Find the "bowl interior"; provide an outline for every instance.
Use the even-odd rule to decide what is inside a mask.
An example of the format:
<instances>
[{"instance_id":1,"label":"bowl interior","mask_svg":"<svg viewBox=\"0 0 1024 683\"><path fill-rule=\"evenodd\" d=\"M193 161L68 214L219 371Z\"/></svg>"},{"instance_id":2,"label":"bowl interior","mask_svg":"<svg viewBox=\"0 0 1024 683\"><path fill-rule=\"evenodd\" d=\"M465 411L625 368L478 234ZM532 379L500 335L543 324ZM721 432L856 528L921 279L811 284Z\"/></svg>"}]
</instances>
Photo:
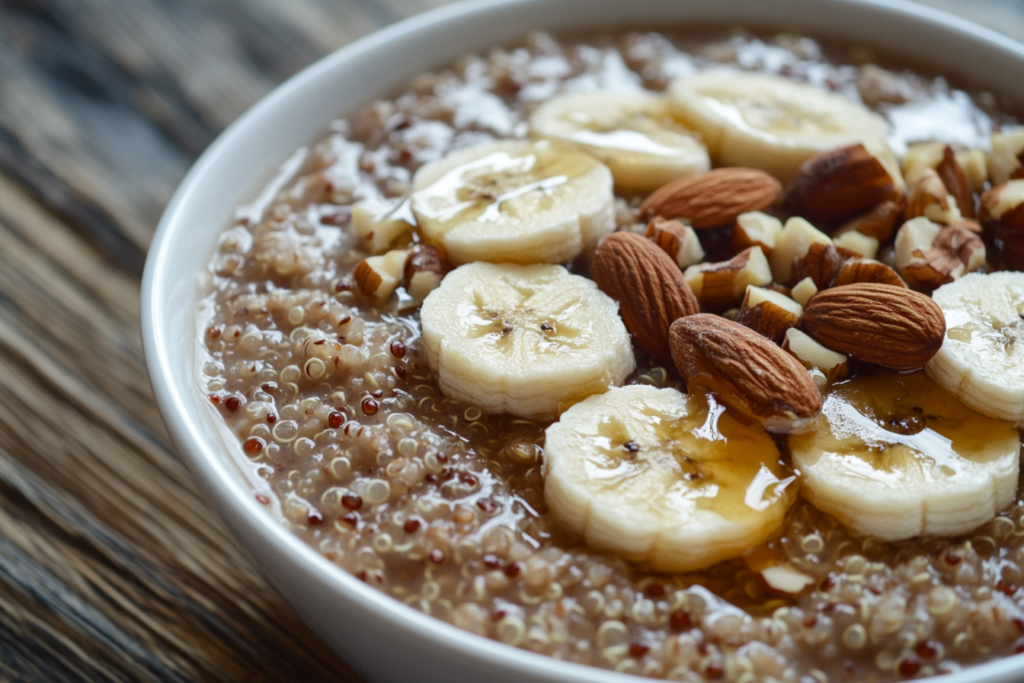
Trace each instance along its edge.
<instances>
[{"instance_id":1,"label":"bowl interior","mask_svg":"<svg viewBox=\"0 0 1024 683\"><path fill-rule=\"evenodd\" d=\"M321 636L369 680L401 680L409 672L421 680L452 680L454 673L493 680L622 681L622 675L560 662L485 640L429 618L363 585L292 536L254 499L253 485L233 460L245 456L197 388L196 335L198 297L210 255L238 205L250 200L296 149L315 140L333 120L375 98L393 94L415 74L452 62L463 54L517 41L531 30L572 31L713 24L789 29L858 43L966 79L976 87L1006 94L1019 109L1024 100L1018 74L1024 73L1024 45L948 15L898 0L692 0L683 3L653 0L502 0L458 3L414 18L364 39L310 67L273 92L228 129L192 168L168 207L151 246L143 283L143 331L147 361L154 389L168 428L204 493L267 576ZM1024 662L1012 657L943 679L952 682L1021 680ZM408 656L387 658L374 638L404 643ZM364 621L358 629L347 628L339 622L357 615ZM421 665L426 661L439 661L436 672Z\"/></svg>"}]
</instances>

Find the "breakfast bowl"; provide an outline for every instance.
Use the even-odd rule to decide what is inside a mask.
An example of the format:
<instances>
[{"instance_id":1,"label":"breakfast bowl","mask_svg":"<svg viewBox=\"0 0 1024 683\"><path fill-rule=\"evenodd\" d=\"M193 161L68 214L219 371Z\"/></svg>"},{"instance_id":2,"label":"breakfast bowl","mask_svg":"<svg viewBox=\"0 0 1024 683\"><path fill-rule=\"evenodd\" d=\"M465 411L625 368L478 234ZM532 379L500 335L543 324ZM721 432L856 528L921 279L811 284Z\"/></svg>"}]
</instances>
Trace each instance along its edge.
<instances>
[{"instance_id":1,"label":"breakfast bowl","mask_svg":"<svg viewBox=\"0 0 1024 683\"><path fill-rule=\"evenodd\" d=\"M261 572L321 638L367 681L456 680L617 681L635 673L688 680L723 677L742 682L768 679L768 673L716 657L695 639L691 643L699 653L692 668L645 669L639 664L651 644L615 641L631 656L616 658L619 671L587 666L504 644L427 615L407 600L398 600L373 586L375 573L342 570L338 547L321 544L319 550L286 526L288 496L277 495L252 463L274 436L289 444L302 441L279 430L299 423L265 411L256 416L267 424L242 442L223 417L236 410L211 382L204 342L228 329L210 322L210 261L225 245L224 231L264 212L308 159L308 147L327 132L344 134L347 124L336 123L377 99L392 97L421 73L454 64L465 55L520 43L530 32L570 35L621 33L622 28L715 27L794 32L874 51L900 62L922 66L924 73L947 76L974 92L999 93L999 107L1017 112L1024 103L1017 76L1024 67L1024 46L965 21L906 2L858 0L716 0L667 3L657 0L503 0L459 3L421 15L374 34L322 60L283 84L225 131L189 172L164 214L150 249L143 284L143 332L148 367L157 399L170 433L203 493ZM963 669L940 670L926 664L936 649L926 635L901 647L922 653L911 667L894 655L878 666L891 678L946 673L945 681L1008 681L1024 679L1024 661L1014 655L976 664L985 658L972 653ZM717 607L739 631L745 623L715 592L694 584L679 588L682 598ZM338 358L313 348L304 367L289 372L320 378ZM674 586L671 581L648 580L639 587L653 606ZM299 336L290 342L325 350L345 340ZM321 416L332 429L346 430L351 416L340 409ZM477 260L471 240L463 253L455 242L445 244L450 256L467 263ZM511 579L520 573L520 563L481 558ZM460 406L464 416L492 398L485 389ZM496 515L493 501L474 497L475 516ZM348 502L340 491L336 495L339 511L355 515L364 501ZM691 567L682 559L652 560L653 569ZM526 630L526 624L493 611L485 618ZM285 312L300 327L310 307L289 306ZM312 528L325 524L325 515L304 508L302 514ZM847 648L869 638L863 627L848 632ZM822 648L817 657L843 661L842 651ZM783 178L801 172L792 164L772 171ZM820 681L828 677L814 665L801 673ZM442 565L450 559L432 550L425 561ZM379 407L366 399L361 414L373 415ZM602 609L612 610L613 597L598 596ZM690 613L674 609L686 621L677 630L689 628ZM946 564L960 564L961 556L949 551ZM394 358L403 359L405 346L391 347ZM462 482L469 488L480 485L469 473ZM387 269L386 254L369 266ZM442 330L446 316L443 311L433 316ZM1000 584L1011 604L1016 591ZM778 485L776 499L793 498ZM728 585L731 577L718 575L716 585ZM784 472L766 474L780 485ZM805 615L800 622L813 629L815 620ZM764 558L747 559L747 571ZM884 519L872 534L884 535ZM1005 618L1000 628L1019 628ZM940 581L923 570L923 581ZM242 337L250 331L243 325L235 333ZM555 263L570 260L560 251ZM594 258L596 281L601 259ZM614 622L625 633L624 619Z\"/></svg>"}]
</instances>

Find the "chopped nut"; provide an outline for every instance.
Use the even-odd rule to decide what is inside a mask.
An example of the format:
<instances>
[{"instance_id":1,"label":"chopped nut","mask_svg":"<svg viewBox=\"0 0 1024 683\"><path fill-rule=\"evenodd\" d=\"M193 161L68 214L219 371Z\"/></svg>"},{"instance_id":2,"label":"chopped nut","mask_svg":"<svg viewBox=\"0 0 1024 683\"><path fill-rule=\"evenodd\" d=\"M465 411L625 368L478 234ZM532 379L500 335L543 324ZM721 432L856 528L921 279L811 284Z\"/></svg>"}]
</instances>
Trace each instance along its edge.
<instances>
[{"instance_id":1,"label":"chopped nut","mask_svg":"<svg viewBox=\"0 0 1024 683\"><path fill-rule=\"evenodd\" d=\"M777 592L793 595L796 595L815 583L815 579L801 572L786 563L780 566L768 567L761 571L761 575L768 587Z\"/></svg>"},{"instance_id":2,"label":"chopped nut","mask_svg":"<svg viewBox=\"0 0 1024 683\"><path fill-rule=\"evenodd\" d=\"M848 360L847 356L829 349L820 344L807 334L795 328L786 331L782 348L794 356L809 370L815 370L819 373L812 372L812 376L821 389L829 383L839 381L845 378L848 372Z\"/></svg>"},{"instance_id":3,"label":"chopped nut","mask_svg":"<svg viewBox=\"0 0 1024 683\"><path fill-rule=\"evenodd\" d=\"M805 277L794 286L791 291L791 297L798 303L803 306L818 292L818 288L814 283L813 279L809 277Z\"/></svg>"},{"instance_id":4,"label":"chopped nut","mask_svg":"<svg viewBox=\"0 0 1024 683\"><path fill-rule=\"evenodd\" d=\"M759 333L777 343L781 343L786 330L795 327L799 324L803 309L801 305L792 299L780 293L753 285L747 287L737 322Z\"/></svg>"},{"instance_id":5,"label":"chopped nut","mask_svg":"<svg viewBox=\"0 0 1024 683\"><path fill-rule=\"evenodd\" d=\"M902 170L905 179L909 186L913 187L918 181L925 170L930 169L934 170L942 162L946 143L933 141L916 143L909 146L903 159Z\"/></svg>"},{"instance_id":6,"label":"chopped nut","mask_svg":"<svg viewBox=\"0 0 1024 683\"><path fill-rule=\"evenodd\" d=\"M358 235L362 238L373 254L382 254L403 235L412 233L413 228L412 224L397 216L402 205L391 202L376 202L364 200L357 202L351 207L352 223Z\"/></svg>"},{"instance_id":7,"label":"chopped nut","mask_svg":"<svg viewBox=\"0 0 1024 683\"><path fill-rule=\"evenodd\" d=\"M831 286L836 286L864 282L875 282L897 286L906 287L906 285L896 272L887 265L871 259L852 259L845 262L834 279Z\"/></svg>"},{"instance_id":8,"label":"chopped nut","mask_svg":"<svg viewBox=\"0 0 1024 683\"><path fill-rule=\"evenodd\" d=\"M943 227L923 217L918 217L904 224L897 235L895 244L896 252L896 263L900 274L910 287L925 291L932 290L982 266L986 257L985 246L976 234L959 225Z\"/></svg>"},{"instance_id":9,"label":"chopped nut","mask_svg":"<svg viewBox=\"0 0 1024 683\"><path fill-rule=\"evenodd\" d=\"M963 216L969 219L975 217L973 190L962 167L959 163L951 146L946 145L943 150L943 155L942 159L935 169L947 191L956 201L957 206Z\"/></svg>"},{"instance_id":10,"label":"chopped nut","mask_svg":"<svg viewBox=\"0 0 1024 683\"><path fill-rule=\"evenodd\" d=\"M430 292L437 288L445 276L451 269L446 260L438 248L430 245L420 245L413 253L406 263L404 269L405 287L410 296L417 302L422 302Z\"/></svg>"},{"instance_id":11,"label":"chopped nut","mask_svg":"<svg viewBox=\"0 0 1024 683\"><path fill-rule=\"evenodd\" d=\"M691 266L684 272L684 277L700 303L706 309L719 311L737 305L741 300L748 285L762 286L772 281L771 269L760 247L756 246L745 250L728 261L717 263L704 263Z\"/></svg>"},{"instance_id":12,"label":"chopped nut","mask_svg":"<svg viewBox=\"0 0 1024 683\"><path fill-rule=\"evenodd\" d=\"M922 216L939 223L949 224L961 220L963 216L954 197L950 195L938 174L932 169L925 169L917 181L910 190L907 199L907 205L904 219L909 220Z\"/></svg>"},{"instance_id":13,"label":"chopped nut","mask_svg":"<svg viewBox=\"0 0 1024 683\"><path fill-rule=\"evenodd\" d=\"M981 224L977 220L969 219L964 219L950 224L952 226L961 226L970 231L980 236L983 232Z\"/></svg>"},{"instance_id":14,"label":"chopped nut","mask_svg":"<svg viewBox=\"0 0 1024 683\"><path fill-rule=\"evenodd\" d=\"M827 235L820 231L803 218L795 217L788 220L779 236L776 246L770 257L771 270L776 281L783 284L788 284L792 281L802 279L802 277L793 277L794 263L808 254L812 244L818 244L832 246L832 240Z\"/></svg>"},{"instance_id":15,"label":"chopped nut","mask_svg":"<svg viewBox=\"0 0 1024 683\"><path fill-rule=\"evenodd\" d=\"M1024 179L1013 180L993 188L982 195L980 217L983 223L991 230L996 243L1002 245L1003 255L1008 266L1017 270L1024 270Z\"/></svg>"},{"instance_id":16,"label":"chopped nut","mask_svg":"<svg viewBox=\"0 0 1024 683\"><path fill-rule=\"evenodd\" d=\"M357 264L353 274L359 290L379 304L387 300L398 285L401 280L406 261L409 256L408 250L394 250L382 255L369 257Z\"/></svg>"},{"instance_id":17,"label":"chopped nut","mask_svg":"<svg viewBox=\"0 0 1024 683\"><path fill-rule=\"evenodd\" d=\"M974 149L961 150L956 152L956 158L964 172L970 184L972 191L976 193L980 193L985 189L985 185L989 178L986 154L984 150L973 148Z\"/></svg>"},{"instance_id":18,"label":"chopped nut","mask_svg":"<svg viewBox=\"0 0 1024 683\"><path fill-rule=\"evenodd\" d=\"M853 253L859 257L873 259L877 254L879 246L879 240L855 230L849 230L836 235L832 240L835 246Z\"/></svg>"},{"instance_id":19,"label":"chopped nut","mask_svg":"<svg viewBox=\"0 0 1024 683\"><path fill-rule=\"evenodd\" d=\"M1012 179L1019 178L1024 171L1024 166L1020 158L1024 151L1024 126L1018 126L1004 129L991 135L991 151L988 158L988 172L993 185L1000 185Z\"/></svg>"},{"instance_id":20,"label":"chopped nut","mask_svg":"<svg viewBox=\"0 0 1024 683\"><path fill-rule=\"evenodd\" d=\"M733 231L731 239L731 245L734 251L739 252L754 246L760 246L765 256L769 256L776 246L778 238L783 228L781 221L773 216L760 212L748 212L738 216Z\"/></svg>"},{"instance_id":21,"label":"chopped nut","mask_svg":"<svg viewBox=\"0 0 1024 683\"><path fill-rule=\"evenodd\" d=\"M791 279L799 281L809 276L819 289L824 289L828 287L838 272L844 260L848 257L855 257L856 254L841 255L833 244L812 243L805 254L795 259L793 263Z\"/></svg>"},{"instance_id":22,"label":"chopped nut","mask_svg":"<svg viewBox=\"0 0 1024 683\"><path fill-rule=\"evenodd\" d=\"M992 188L983 195L981 217L983 221L1001 221L1010 220L1016 223L1017 213L1024 213L1019 207L1024 203L1024 178L1007 182Z\"/></svg>"},{"instance_id":23,"label":"chopped nut","mask_svg":"<svg viewBox=\"0 0 1024 683\"><path fill-rule=\"evenodd\" d=\"M644 234L676 261L681 270L704 260L705 254L695 230L677 220L667 220L659 216L651 220Z\"/></svg>"},{"instance_id":24,"label":"chopped nut","mask_svg":"<svg viewBox=\"0 0 1024 683\"><path fill-rule=\"evenodd\" d=\"M898 199L882 202L866 213L852 219L844 224L837 231L837 235L853 230L877 239L881 243L887 242L891 237L900 223L904 211L906 199L905 195L901 195Z\"/></svg>"}]
</instances>

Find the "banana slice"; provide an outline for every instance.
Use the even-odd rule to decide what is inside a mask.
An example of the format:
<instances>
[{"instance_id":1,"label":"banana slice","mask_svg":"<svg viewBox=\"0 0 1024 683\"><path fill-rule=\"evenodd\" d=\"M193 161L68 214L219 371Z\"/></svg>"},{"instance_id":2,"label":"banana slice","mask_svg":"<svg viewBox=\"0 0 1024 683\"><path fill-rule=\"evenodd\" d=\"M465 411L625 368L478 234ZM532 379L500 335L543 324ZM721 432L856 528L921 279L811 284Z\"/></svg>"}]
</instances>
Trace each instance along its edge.
<instances>
[{"instance_id":1,"label":"banana slice","mask_svg":"<svg viewBox=\"0 0 1024 683\"><path fill-rule=\"evenodd\" d=\"M453 270L427 297L421 309L423 347L428 365L437 375L441 390L448 396L473 403L490 413L510 413L529 418L551 418L569 405L624 381L636 366L630 339L618 313L618 305L589 279L571 274L562 266L544 265L525 266L476 262Z\"/></svg>"},{"instance_id":2,"label":"banana slice","mask_svg":"<svg viewBox=\"0 0 1024 683\"><path fill-rule=\"evenodd\" d=\"M1024 272L999 272L990 274L971 273L934 291L933 297L942 309L946 319L946 335L941 348L926 367L928 374L947 390L957 395L965 404L986 415L1015 422L1024 427Z\"/></svg>"},{"instance_id":3,"label":"banana slice","mask_svg":"<svg viewBox=\"0 0 1024 683\"><path fill-rule=\"evenodd\" d=\"M830 514L858 534L894 541L925 535L952 536L965 533L985 523L1014 500L1019 473L1020 439L1014 423L986 417L968 408L922 373L864 376L832 387L815 431L789 438L794 467L802 473L802 493L814 506Z\"/></svg>"},{"instance_id":4,"label":"banana slice","mask_svg":"<svg viewBox=\"0 0 1024 683\"><path fill-rule=\"evenodd\" d=\"M547 101L537 108L529 119L534 135L575 144L610 167L618 190L629 192L649 193L676 178L705 172L711 168L707 150L695 135L672 119L667 98L647 92L620 92L598 90L562 94Z\"/></svg>"},{"instance_id":5,"label":"banana slice","mask_svg":"<svg viewBox=\"0 0 1024 683\"><path fill-rule=\"evenodd\" d=\"M458 150L438 161L423 166L414 176L411 205L424 239L443 248L452 264L459 265L475 261L526 263L564 263L595 247L598 241L613 230L615 225L612 175L608 168L587 154L542 141L507 140Z\"/></svg>"},{"instance_id":6,"label":"banana slice","mask_svg":"<svg viewBox=\"0 0 1024 683\"><path fill-rule=\"evenodd\" d=\"M888 151L884 143L887 127L885 120L862 105L840 95L774 75L716 69L696 73L673 82L669 89L673 115L689 127L701 132L716 165L753 167L766 171L784 182L789 180L803 161L821 152L859 142Z\"/></svg>"},{"instance_id":7,"label":"banana slice","mask_svg":"<svg viewBox=\"0 0 1024 683\"><path fill-rule=\"evenodd\" d=\"M771 537L781 525L796 496L795 476L781 463L775 444L761 426L741 423L719 405L700 395L686 395L674 390L635 385L613 389L571 407L546 432L544 463L545 498L556 519L595 549L611 552L659 571L696 571L742 554Z\"/></svg>"}]
</instances>

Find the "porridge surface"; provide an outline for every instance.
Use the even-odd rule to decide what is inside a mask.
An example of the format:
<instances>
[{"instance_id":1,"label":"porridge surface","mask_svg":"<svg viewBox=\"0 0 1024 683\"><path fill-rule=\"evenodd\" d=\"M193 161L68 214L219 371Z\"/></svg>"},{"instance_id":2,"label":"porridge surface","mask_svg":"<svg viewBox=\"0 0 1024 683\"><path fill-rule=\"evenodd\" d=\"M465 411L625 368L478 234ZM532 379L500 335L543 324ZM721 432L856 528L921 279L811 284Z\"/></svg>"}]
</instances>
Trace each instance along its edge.
<instances>
[{"instance_id":1,"label":"porridge surface","mask_svg":"<svg viewBox=\"0 0 1024 683\"><path fill-rule=\"evenodd\" d=\"M589 43L532 34L523 47L463 58L454 68L421 75L394 100L374 102L290 161L265 195L238 211L238 221L223 234L211 266L211 290L202 312L206 353L200 368L205 391L240 443L260 501L278 512L287 527L337 565L406 604L469 631L553 657L635 674L687 681L887 681L929 676L1024 649L1024 501L967 537L891 543L853 537L831 518L801 500L794 505L781 537L746 556L695 574L659 575L593 551L563 533L545 513L542 473L545 422L487 414L441 394L421 355L418 312L401 292L380 309L357 292L351 272L367 253L351 226L350 205L357 199L397 200L408 194L414 170L453 149L488 140L527 135L525 117L540 101L565 90L624 86L663 90L674 77L718 63L774 72L826 87L891 114L894 146L914 141L914 112L940 111L980 140L1006 121L992 95L968 96L939 80L879 69L865 50L827 51L809 38L786 34L761 38L740 32L697 39L636 33ZM757 567L776 558L785 559L816 582L797 597L773 592L758 578ZM637 348L637 369L626 383L684 389L673 368L658 366ZM617 198L618 228L635 230L638 196ZM712 235L706 246L711 261L728 246Z\"/></svg>"}]
</instances>

